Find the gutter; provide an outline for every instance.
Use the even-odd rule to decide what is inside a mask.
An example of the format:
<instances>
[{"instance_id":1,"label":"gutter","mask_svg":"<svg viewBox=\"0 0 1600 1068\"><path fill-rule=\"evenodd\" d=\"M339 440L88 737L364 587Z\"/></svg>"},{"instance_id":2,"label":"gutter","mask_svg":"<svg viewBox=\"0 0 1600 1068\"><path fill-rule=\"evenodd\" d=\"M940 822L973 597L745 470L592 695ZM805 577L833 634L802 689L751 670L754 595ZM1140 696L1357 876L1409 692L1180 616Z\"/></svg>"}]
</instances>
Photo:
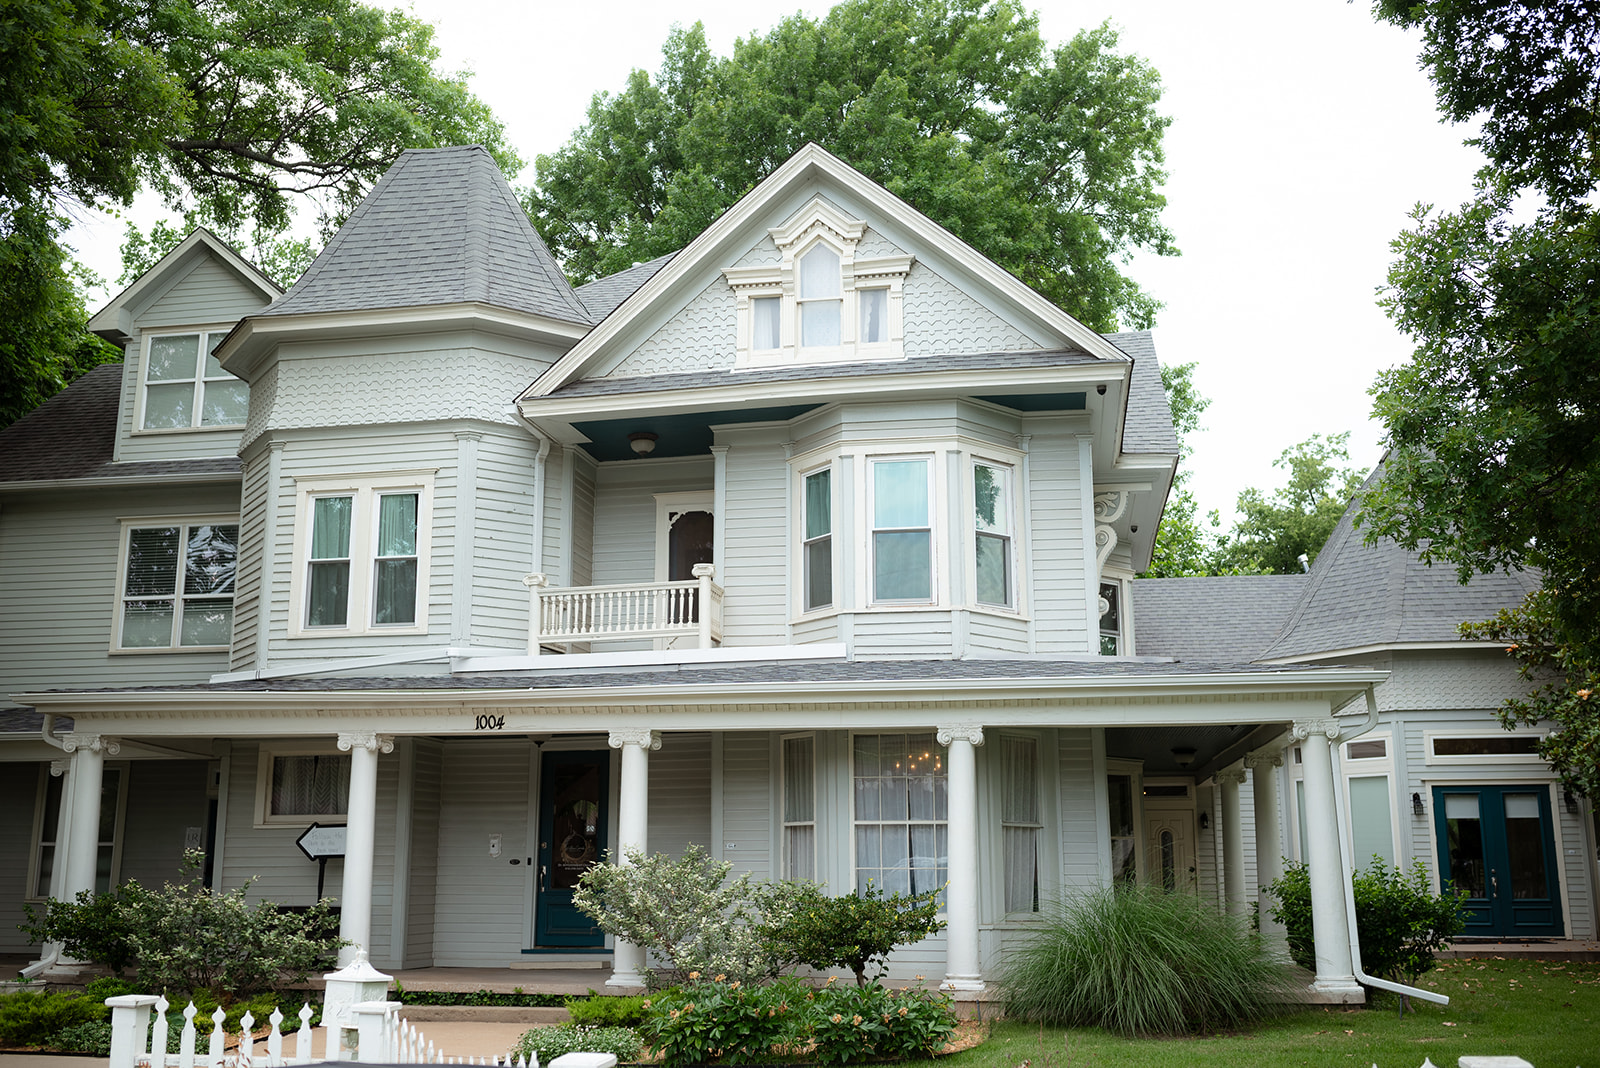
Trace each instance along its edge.
<instances>
[{"instance_id":1,"label":"gutter","mask_svg":"<svg viewBox=\"0 0 1600 1068\"><path fill-rule=\"evenodd\" d=\"M1353 884L1353 849L1349 832L1350 822L1345 791L1338 787L1340 777L1336 775L1336 821L1340 841L1341 875L1345 895L1348 931L1354 978L1363 985L1447 1006L1451 999L1446 995L1370 976L1364 972L1360 952ZM1366 687L1367 716L1361 725L1339 733L1335 747L1372 730L1377 726L1379 714L1374 685L1369 683Z\"/></svg>"}]
</instances>

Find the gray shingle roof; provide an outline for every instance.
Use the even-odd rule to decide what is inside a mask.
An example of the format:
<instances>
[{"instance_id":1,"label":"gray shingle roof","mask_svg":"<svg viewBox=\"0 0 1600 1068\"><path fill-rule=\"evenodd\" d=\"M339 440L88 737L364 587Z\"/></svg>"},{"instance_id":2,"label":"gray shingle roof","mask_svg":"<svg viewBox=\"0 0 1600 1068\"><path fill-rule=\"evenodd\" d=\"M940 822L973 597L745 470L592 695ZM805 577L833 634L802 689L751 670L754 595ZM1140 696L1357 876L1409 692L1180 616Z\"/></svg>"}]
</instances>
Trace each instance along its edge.
<instances>
[{"instance_id":1,"label":"gray shingle roof","mask_svg":"<svg viewBox=\"0 0 1600 1068\"><path fill-rule=\"evenodd\" d=\"M1160 374L1160 364L1156 354L1151 331L1145 330L1103 335L1134 360L1129 387L1122 449L1126 453L1176 454L1179 447L1172 423L1172 416Z\"/></svg>"},{"instance_id":2,"label":"gray shingle roof","mask_svg":"<svg viewBox=\"0 0 1600 1068\"><path fill-rule=\"evenodd\" d=\"M673 252L652 260L586 283L576 288L575 292L597 322L603 319L662 268L678 253Z\"/></svg>"},{"instance_id":3,"label":"gray shingle roof","mask_svg":"<svg viewBox=\"0 0 1600 1068\"><path fill-rule=\"evenodd\" d=\"M1245 575L1134 580L1132 584L1133 617L1138 655L1171 656L1186 660L1215 658L1245 661L1254 660L1277 636L1306 586L1307 575Z\"/></svg>"},{"instance_id":4,"label":"gray shingle roof","mask_svg":"<svg viewBox=\"0 0 1600 1068\"><path fill-rule=\"evenodd\" d=\"M0 709L0 735L29 735L38 737L43 725L43 715L29 707L23 706L13 706ZM74 722L71 717L58 716L54 723L54 730L57 734L73 730Z\"/></svg>"},{"instance_id":5,"label":"gray shingle roof","mask_svg":"<svg viewBox=\"0 0 1600 1068\"><path fill-rule=\"evenodd\" d=\"M1014 352L911 357L903 361L842 364L813 367L791 367L738 371L724 369L644 376L584 379L561 387L551 393L552 397L612 396L692 389L729 384L835 379L883 375L914 374L951 370L974 370L1037 367L1045 368L1098 362L1097 358L1078 350L1052 350L1039 352Z\"/></svg>"},{"instance_id":6,"label":"gray shingle roof","mask_svg":"<svg viewBox=\"0 0 1600 1068\"><path fill-rule=\"evenodd\" d=\"M581 324L594 321L529 221L489 153L479 145L447 148L406 150L379 181L294 287L260 314L264 317L475 302Z\"/></svg>"},{"instance_id":7,"label":"gray shingle roof","mask_svg":"<svg viewBox=\"0 0 1600 1068\"><path fill-rule=\"evenodd\" d=\"M0 483L168 475L238 474L241 469L237 457L113 463L123 364L117 363L93 368L66 389L0 433Z\"/></svg>"},{"instance_id":8,"label":"gray shingle roof","mask_svg":"<svg viewBox=\"0 0 1600 1068\"><path fill-rule=\"evenodd\" d=\"M1459 584L1454 567L1444 564L1428 568L1416 555L1386 538L1370 547L1363 544L1364 534L1352 526L1359 498L1347 510L1315 562L1303 592L1279 637L1262 651L1261 658L1288 658L1377 644L1456 641L1460 622L1482 620L1518 603L1537 585L1537 577L1524 571L1475 576L1467 585ZM1381 465L1365 482L1370 488L1381 475Z\"/></svg>"}]
</instances>

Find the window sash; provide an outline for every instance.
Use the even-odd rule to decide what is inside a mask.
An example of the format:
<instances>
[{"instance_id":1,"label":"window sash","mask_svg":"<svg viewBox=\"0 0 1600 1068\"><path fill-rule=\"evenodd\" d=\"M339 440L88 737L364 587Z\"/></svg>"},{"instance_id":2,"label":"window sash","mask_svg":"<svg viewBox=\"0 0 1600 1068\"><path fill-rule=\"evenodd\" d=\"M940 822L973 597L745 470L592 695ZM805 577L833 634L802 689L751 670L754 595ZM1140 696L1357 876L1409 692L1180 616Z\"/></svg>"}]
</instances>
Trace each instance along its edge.
<instances>
[{"instance_id":1,"label":"window sash","mask_svg":"<svg viewBox=\"0 0 1600 1068\"><path fill-rule=\"evenodd\" d=\"M831 469L827 468L805 475L803 482L803 519L802 566L803 604L806 611L831 606L833 602L831 495Z\"/></svg>"},{"instance_id":2,"label":"window sash","mask_svg":"<svg viewBox=\"0 0 1600 1068\"><path fill-rule=\"evenodd\" d=\"M1123 652L1123 645L1121 625L1121 584L1117 582L1101 582L1099 589L1099 597L1105 608L1101 613L1099 622L1100 638L1100 654L1106 656L1118 656Z\"/></svg>"},{"instance_id":3,"label":"window sash","mask_svg":"<svg viewBox=\"0 0 1600 1068\"><path fill-rule=\"evenodd\" d=\"M150 339L146 365L142 430L162 430L243 425L248 415L248 384L223 369L214 354L226 336L225 331L154 336Z\"/></svg>"},{"instance_id":4,"label":"window sash","mask_svg":"<svg viewBox=\"0 0 1600 1068\"><path fill-rule=\"evenodd\" d=\"M781 345L781 296L751 298L751 349L758 351L771 351L779 349Z\"/></svg>"},{"instance_id":5,"label":"window sash","mask_svg":"<svg viewBox=\"0 0 1600 1068\"><path fill-rule=\"evenodd\" d=\"M857 297L859 304L859 316L858 339L863 344L879 344L887 342L889 338L887 318L889 290L884 288L857 289Z\"/></svg>"},{"instance_id":6,"label":"window sash","mask_svg":"<svg viewBox=\"0 0 1600 1068\"><path fill-rule=\"evenodd\" d=\"M270 818L347 816L352 757L342 754L275 755L272 759L266 814Z\"/></svg>"},{"instance_id":7,"label":"window sash","mask_svg":"<svg viewBox=\"0 0 1600 1068\"><path fill-rule=\"evenodd\" d=\"M865 889L869 882L889 893L942 891L948 876L948 795L943 753L931 733L855 735L852 741L855 863L857 889Z\"/></svg>"},{"instance_id":8,"label":"window sash","mask_svg":"<svg viewBox=\"0 0 1600 1068\"><path fill-rule=\"evenodd\" d=\"M132 526L127 529L121 608L116 642L119 649L201 648L226 646L230 642L237 563L238 524L180 523L155 526Z\"/></svg>"},{"instance_id":9,"label":"window sash","mask_svg":"<svg viewBox=\"0 0 1600 1068\"><path fill-rule=\"evenodd\" d=\"M815 849L816 836L815 805L815 738L811 734L781 739L782 759L784 851L785 876L790 879L814 880L816 872Z\"/></svg>"},{"instance_id":10,"label":"window sash","mask_svg":"<svg viewBox=\"0 0 1600 1068\"><path fill-rule=\"evenodd\" d=\"M1039 842L1042 825L1039 793L1038 742L1034 738L1002 735L1000 741L1002 790L1001 811L1005 906L1007 912L1039 911Z\"/></svg>"},{"instance_id":11,"label":"window sash","mask_svg":"<svg viewBox=\"0 0 1600 1068\"><path fill-rule=\"evenodd\" d=\"M928 458L871 461L872 559L873 602L929 602L933 601L932 464Z\"/></svg>"},{"instance_id":12,"label":"window sash","mask_svg":"<svg viewBox=\"0 0 1600 1068\"><path fill-rule=\"evenodd\" d=\"M418 568L417 535L419 496L416 492L380 493L377 497L377 516L373 582L373 625L412 625L416 621Z\"/></svg>"}]
</instances>

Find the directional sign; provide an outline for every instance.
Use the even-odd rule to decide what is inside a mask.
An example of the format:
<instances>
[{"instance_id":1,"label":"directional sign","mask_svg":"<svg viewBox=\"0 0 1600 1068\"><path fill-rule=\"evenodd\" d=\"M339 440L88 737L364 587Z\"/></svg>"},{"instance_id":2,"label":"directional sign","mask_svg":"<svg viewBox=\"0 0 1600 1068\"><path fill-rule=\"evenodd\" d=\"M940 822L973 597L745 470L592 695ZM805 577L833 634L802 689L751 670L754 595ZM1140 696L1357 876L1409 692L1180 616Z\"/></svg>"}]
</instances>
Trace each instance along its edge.
<instances>
[{"instance_id":1,"label":"directional sign","mask_svg":"<svg viewBox=\"0 0 1600 1068\"><path fill-rule=\"evenodd\" d=\"M323 826L314 822L297 838L296 843L309 860L321 860L331 857L341 857L345 855L346 845L346 827L342 825L332 826Z\"/></svg>"}]
</instances>

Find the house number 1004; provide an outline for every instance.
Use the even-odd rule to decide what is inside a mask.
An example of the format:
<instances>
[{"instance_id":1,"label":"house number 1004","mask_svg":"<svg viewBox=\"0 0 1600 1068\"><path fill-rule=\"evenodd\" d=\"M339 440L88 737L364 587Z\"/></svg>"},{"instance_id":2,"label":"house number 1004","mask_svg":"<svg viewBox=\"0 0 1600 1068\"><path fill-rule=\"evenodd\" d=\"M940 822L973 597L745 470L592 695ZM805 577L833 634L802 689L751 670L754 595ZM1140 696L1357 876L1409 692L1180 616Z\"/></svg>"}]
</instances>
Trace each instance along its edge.
<instances>
[{"instance_id":1,"label":"house number 1004","mask_svg":"<svg viewBox=\"0 0 1600 1068\"><path fill-rule=\"evenodd\" d=\"M505 722L505 716L483 715L476 715L475 720L475 730L500 730L504 728Z\"/></svg>"}]
</instances>

